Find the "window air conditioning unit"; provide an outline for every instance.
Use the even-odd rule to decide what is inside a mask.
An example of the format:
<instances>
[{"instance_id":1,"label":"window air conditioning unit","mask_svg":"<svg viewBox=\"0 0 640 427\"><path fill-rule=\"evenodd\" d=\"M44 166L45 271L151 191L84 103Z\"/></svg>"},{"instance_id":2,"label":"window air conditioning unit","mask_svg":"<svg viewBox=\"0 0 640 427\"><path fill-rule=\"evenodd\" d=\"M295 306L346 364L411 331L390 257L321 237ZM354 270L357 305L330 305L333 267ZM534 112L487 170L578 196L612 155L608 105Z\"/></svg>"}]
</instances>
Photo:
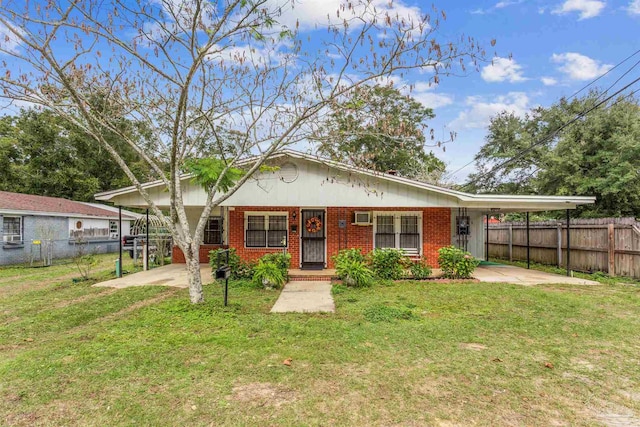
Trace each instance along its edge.
<instances>
[{"instance_id":1,"label":"window air conditioning unit","mask_svg":"<svg viewBox=\"0 0 640 427\"><path fill-rule=\"evenodd\" d=\"M370 225L372 224L371 219L371 212L365 211L356 211L354 214L354 225Z\"/></svg>"}]
</instances>

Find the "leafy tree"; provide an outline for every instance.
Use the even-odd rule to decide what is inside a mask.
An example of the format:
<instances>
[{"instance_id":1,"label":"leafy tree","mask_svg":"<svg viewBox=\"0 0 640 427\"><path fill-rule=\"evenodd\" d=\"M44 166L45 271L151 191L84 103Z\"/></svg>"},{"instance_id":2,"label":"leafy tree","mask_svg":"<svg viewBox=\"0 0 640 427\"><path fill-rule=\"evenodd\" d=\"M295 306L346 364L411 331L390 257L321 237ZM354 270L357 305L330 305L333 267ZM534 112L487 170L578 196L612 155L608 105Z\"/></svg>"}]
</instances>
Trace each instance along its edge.
<instances>
[{"instance_id":1,"label":"leafy tree","mask_svg":"<svg viewBox=\"0 0 640 427\"><path fill-rule=\"evenodd\" d=\"M637 99L626 97L615 99L591 112L579 121L560 132L555 132L562 124L590 108L606 96L601 92L593 91L586 96L568 101L564 99L547 108L536 108L523 118L504 112L492 119L486 141L476 157L476 162L479 172L472 174L465 188L483 192L508 192L524 194L574 195L596 196L596 204L579 207L582 216L640 216L640 125L640 107ZM491 174L487 173L494 165L516 158ZM540 141L545 141L521 156L517 154Z\"/></svg>"},{"instance_id":2,"label":"leafy tree","mask_svg":"<svg viewBox=\"0 0 640 427\"><path fill-rule=\"evenodd\" d=\"M10 191L64 198L82 201L92 201L94 193L128 185L128 179L122 170L107 153L91 143L87 134L64 118L51 111L22 110L17 117L4 117L0 123L0 161L5 172L0 180L0 189ZM104 135L115 145L120 145L124 156L141 177L152 178L149 169L143 162L136 161L137 155L132 149L126 147L122 138L107 131ZM123 133L128 126L128 132L138 131L139 126L122 118ZM145 134L141 133L138 137L143 140Z\"/></svg>"},{"instance_id":3,"label":"leafy tree","mask_svg":"<svg viewBox=\"0 0 640 427\"><path fill-rule=\"evenodd\" d=\"M78 2L25 2L21 0L8 0L0 2L0 24L7 36L0 43L0 53L10 57L11 68L0 74L0 97L34 103L62 115L89 136L92 146L100 147L112 157L157 216L164 218L130 161L108 135L117 134L161 180L167 192L171 209L166 226L186 258L191 302L203 302L202 284L199 269L199 246L211 210L232 195L278 149L307 139L319 124L319 116L344 95L367 83L415 69L429 69L434 82L442 75L457 71L486 54L473 38L457 38L441 42L436 38L446 15L433 7L430 14L408 7L395 8L394 4L360 0L341 4L313 34L295 16L296 11L288 1L254 0L229 0L212 2L208 0L89 0ZM220 153L225 164L216 183L208 187L207 198L196 225L189 223L183 200L182 174L186 162L204 152ZM141 145L139 140L121 130L122 116L144 124L150 130L153 147ZM250 154L257 155L244 174L226 193L219 187L227 171ZM95 98L102 103L95 109Z\"/></svg>"},{"instance_id":4,"label":"leafy tree","mask_svg":"<svg viewBox=\"0 0 640 427\"><path fill-rule=\"evenodd\" d=\"M432 109L424 106L413 98L402 94L398 89L388 86L372 86L364 85L355 88L346 101L335 104L327 122L315 138L319 143L319 153L335 160L382 172L394 170L400 175L430 181L437 181L444 172L446 165L430 151L426 151L427 138L424 133L429 133L429 141L435 140L425 121L435 117Z\"/></svg>"}]
</instances>

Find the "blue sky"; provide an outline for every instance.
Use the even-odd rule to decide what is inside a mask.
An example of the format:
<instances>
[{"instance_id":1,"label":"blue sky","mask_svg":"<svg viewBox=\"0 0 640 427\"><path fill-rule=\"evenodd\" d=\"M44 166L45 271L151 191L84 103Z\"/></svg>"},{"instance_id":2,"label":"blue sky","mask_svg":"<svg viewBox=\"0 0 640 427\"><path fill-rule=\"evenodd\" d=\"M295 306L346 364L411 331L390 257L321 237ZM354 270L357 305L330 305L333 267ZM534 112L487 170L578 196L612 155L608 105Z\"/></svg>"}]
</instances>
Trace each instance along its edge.
<instances>
[{"instance_id":1,"label":"blue sky","mask_svg":"<svg viewBox=\"0 0 640 427\"><path fill-rule=\"evenodd\" d=\"M435 110L436 118L430 123L437 138L448 139L449 132L457 132L456 140L446 145L446 151L434 147L433 152L448 164L448 169L451 173L471 161L483 143L490 117L505 109L522 116L533 107L550 105L561 97L570 95L640 48L640 0L488 0L484 1L442 1L436 5L445 11L447 18L435 34L440 43L457 39L463 34L473 37L486 48L488 57L494 62L478 64L479 72L469 70L466 76L444 77L437 86L426 84L433 74L415 71L394 80L405 92L412 85L412 96ZM309 37L313 46L313 36L320 36L327 30L316 30L314 25L325 23L328 15L334 15L342 0L297 0L295 9L286 11L279 19L279 23L293 27L298 23L303 38ZM416 17L428 12L424 2L418 3L411 0L395 0L390 7L388 0L370 0L380 9L391 10L399 15ZM19 44L6 35L6 29L0 28L0 47L10 52L20 50ZM640 57L637 57L599 82L597 86L606 87ZM148 0L157 7L180 5L191 0ZM473 163L449 179L460 183L475 169ZM228 50L227 55L248 52L246 45ZM637 77L640 71L634 70L617 87ZM70 49L61 42L57 49ZM10 57L6 68L13 68ZM261 50L248 55L260 56ZM495 47L491 46L491 40L496 40Z\"/></svg>"},{"instance_id":2,"label":"blue sky","mask_svg":"<svg viewBox=\"0 0 640 427\"><path fill-rule=\"evenodd\" d=\"M435 104L436 119L432 122L437 133L452 130L457 132L457 139L448 145L445 153L437 150L433 151L447 162L449 171L454 171L470 161L483 143L489 117L501 110L506 109L520 114L537 105L548 106L563 96L568 96L640 48L640 1L555 0L529 1L501 1L447 2L446 10L448 18L443 30L448 34L463 32L477 38L499 57L492 66L481 65L481 71L462 78L447 78L423 100L428 103L430 96ZM596 84L605 88L640 58L640 54ZM462 181L473 169L473 164L453 176L453 181ZM616 88L640 75L640 70L636 69L618 84ZM487 42L494 38L498 41L492 50Z\"/></svg>"}]
</instances>

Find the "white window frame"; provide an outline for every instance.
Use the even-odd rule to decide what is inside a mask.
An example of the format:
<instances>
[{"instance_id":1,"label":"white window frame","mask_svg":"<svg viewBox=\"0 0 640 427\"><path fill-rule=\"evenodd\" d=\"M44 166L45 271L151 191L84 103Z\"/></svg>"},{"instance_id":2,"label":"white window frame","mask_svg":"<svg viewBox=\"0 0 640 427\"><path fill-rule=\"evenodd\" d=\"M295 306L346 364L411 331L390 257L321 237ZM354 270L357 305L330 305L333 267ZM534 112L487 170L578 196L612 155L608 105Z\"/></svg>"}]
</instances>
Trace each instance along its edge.
<instances>
[{"instance_id":1,"label":"white window frame","mask_svg":"<svg viewBox=\"0 0 640 427\"><path fill-rule=\"evenodd\" d=\"M14 215L3 215L2 225L3 237L3 243L22 243L24 238L23 233L23 217ZM8 236L16 236L16 234L10 234L12 235L5 234L4 220L9 218L15 219L19 219L19 234L17 234L19 240L17 241L13 239L7 239Z\"/></svg>"},{"instance_id":2,"label":"white window frame","mask_svg":"<svg viewBox=\"0 0 640 427\"><path fill-rule=\"evenodd\" d=\"M289 231L289 212L285 211L245 211L244 215L243 240L245 249L281 249L289 247L290 232ZM265 221L264 230L266 233L266 237L265 246L247 246L246 238L248 226L248 216L263 216ZM286 232L286 246L268 246L269 217L270 216L285 216L286 220L285 230Z\"/></svg>"},{"instance_id":3,"label":"white window frame","mask_svg":"<svg viewBox=\"0 0 640 427\"><path fill-rule=\"evenodd\" d=\"M402 216L418 216L418 228L419 240L418 255L422 257L423 249L423 243L424 239L423 230L423 211L373 211L372 216L373 232L372 230L373 246L375 249L378 216L394 216L395 249L400 249L401 219Z\"/></svg>"}]
</instances>

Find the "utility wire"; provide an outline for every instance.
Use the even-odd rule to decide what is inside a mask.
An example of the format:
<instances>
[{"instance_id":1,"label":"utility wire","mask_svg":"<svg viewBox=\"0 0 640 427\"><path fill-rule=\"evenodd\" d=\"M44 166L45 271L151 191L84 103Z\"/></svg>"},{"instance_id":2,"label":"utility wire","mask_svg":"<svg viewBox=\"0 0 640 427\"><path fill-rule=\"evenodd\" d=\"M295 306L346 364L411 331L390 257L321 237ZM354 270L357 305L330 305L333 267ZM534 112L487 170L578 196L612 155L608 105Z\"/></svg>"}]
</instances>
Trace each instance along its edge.
<instances>
[{"instance_id":1,"label":"utility wire","mask_svg":"<svg viewBox=\"0 0 640 427\"><path fill-rule=\"evenodd\" d=\"M465 184L461 187L463 189L474 183L491 175L500 169L516 160L550 139L554 137L563 130L574 123L583 118L588 114L602 105L606 103L616 96L636 83L640 80L640 76L633 81L595 105L580 113L575 117L559 127L554 131L515 155L514 156L495 166L472 181ZM635 90L632 94L636 92Z\"/></svg>"},{"instance_id":2,"label":"utility wire","mask_svg":"<svg viewBox=\"0 0 640 427\"><path fill-rule=\"evenodd\" d=\"M639 53L640 53L640 48L633 53L599 76L565 99L568 100L576 96L584 90L598 81L607 75L630 59ZM446 177L452 177L456 174L469 166L475 162L475 158L470 161L461 167L450 173L446 173ZM640 63L640 60L628 70L611 85L601 96L606 94L608 90L616 84L626 75L634 68Z\"/></svg>"}]
</instances>

